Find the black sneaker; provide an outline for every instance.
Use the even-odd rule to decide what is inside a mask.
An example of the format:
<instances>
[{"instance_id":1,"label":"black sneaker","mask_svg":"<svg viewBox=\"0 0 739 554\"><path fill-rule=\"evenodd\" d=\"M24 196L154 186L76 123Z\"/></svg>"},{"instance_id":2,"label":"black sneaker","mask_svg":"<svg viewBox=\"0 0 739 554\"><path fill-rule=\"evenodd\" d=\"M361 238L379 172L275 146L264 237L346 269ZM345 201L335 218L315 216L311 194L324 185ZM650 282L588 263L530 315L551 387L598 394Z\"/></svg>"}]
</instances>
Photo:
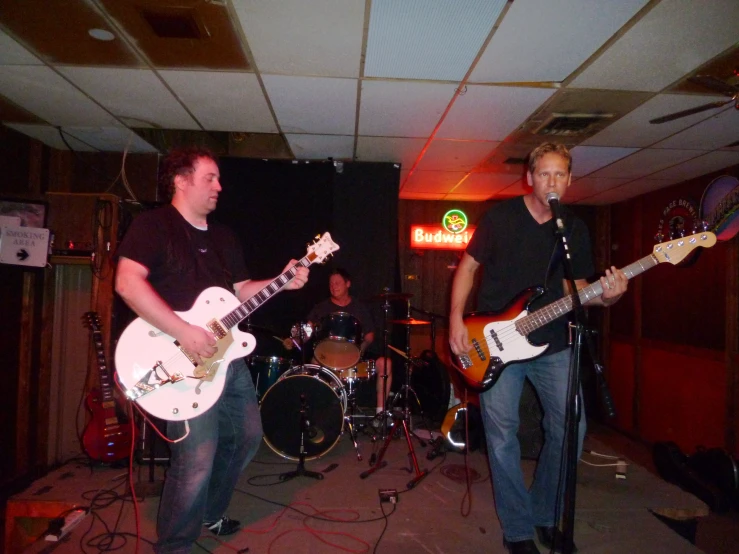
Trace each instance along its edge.
<instances>
[{"instance_id":1,"label":"black sneaker","mask_svg":"<svg viewBox=\"0 0 739 554\"><path fill-rule=\"evenodd\" d=\"M234 534L241 528L241 524L239 521L231 519L224 515L222 518L212 523L203 523L204 527L217 536L225 536Z\"/></svg>"}]
</instances>

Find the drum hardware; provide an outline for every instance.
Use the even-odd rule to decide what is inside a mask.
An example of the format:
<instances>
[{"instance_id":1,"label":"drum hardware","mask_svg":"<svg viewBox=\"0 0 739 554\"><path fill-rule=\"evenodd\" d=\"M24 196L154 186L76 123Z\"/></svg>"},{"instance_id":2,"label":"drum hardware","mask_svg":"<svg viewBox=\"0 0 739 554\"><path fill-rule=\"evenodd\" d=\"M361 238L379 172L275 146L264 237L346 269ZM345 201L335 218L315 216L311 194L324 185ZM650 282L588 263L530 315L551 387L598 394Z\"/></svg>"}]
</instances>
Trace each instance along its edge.
<instances>
[{"instance_id":1,"label":"drum hardware","mask_svg":"<svg viewBox=\"0 0 739 554\"><path fill-rule=\"evenodd\" d=\"M355 317L348 313L339 311L328 314L322 318L315 333L315 339L314 358L323 366L337 371L352 368L360 361L361 355L362 330L359 320Z\"/></svg>"},{"instance_id":2,"label":"drum hardware","mask_svg":"<svg viewBox=\"0 0 739 554\"><path fill-rule=\"evenodd\" d=\"M269 388L276 383L279 378L290 368L291 364L290 360L277 356L252 356L245 358L252 376L258 400L260 401Z\"/></svg>"},{"instance_id":3,"label":"drum hardware","mask_svg":"<svg viewBox=\"0 0 739 554\"><path fill-rule=\"evenodd\" d=\"M387 462L383 461L384 456L396 429L400 423L406 438L411 464L410 471L415 471L415 477L407 484L407 488L412 488L426 476L428 472L419 468L417 459L411 437L412 435L425 447L427 443L410 430L410 413L409 394L412 393L421 410L421 415L423 413L417 396L410 386L411 361L410 346L410 325L407 325L406 334L406 341L407 347L405 355L406 361L405 366L406 380L400 391L394 395L389 414L392 419L391 429L386 434L383 445L374 463L370 469L360 474L360 478L364 479L376 471L386 466ZM413 295L386 292L379 297L386 297L383 307L385 311L384 346L385 355L388 355L390 346L387 337L387 316L390 298L391 294L402 295L407 303L407 317L410 321L410 299ZM401 410L395 406L398 399L404 396L406 406ZM383 405L383 410L379 415L383 420L388 416L388 412ZM381 431L385 432L385 425L381 425ZM383 401L388 391L384 390Z\"/></svg>"},{"instance_id":4,"label":"drum hardware","mask_svg":"<svg viewBox=\"0 0 739 554\"><path fill-rule=\"evenodd\" d=\"M305 394L301 393L300 398L301 405L299 426L300 430L300 449L297 469L292 471L284 473L279 476L279 481L286 481L299 476L304 476L320 480L324 478L323 474L305 469L305 459L306 455L305 444L306 433L311 438L315 438L318 432L311 424L311 422L307 416L307 407Z\"/></svg>"},{"instance_id":5,"label":"drum hardware","mask_svg":"<svg viewBox=\"0 0 739 554\"><path fill-rule=\"evenodd\" d=\"M390 292L386 288L384 292L371 298L374 300L382 300L386 301L397 300L402 300L406 301L413 297L413 293L400 293Z\"/></svg>"}]
</instances>

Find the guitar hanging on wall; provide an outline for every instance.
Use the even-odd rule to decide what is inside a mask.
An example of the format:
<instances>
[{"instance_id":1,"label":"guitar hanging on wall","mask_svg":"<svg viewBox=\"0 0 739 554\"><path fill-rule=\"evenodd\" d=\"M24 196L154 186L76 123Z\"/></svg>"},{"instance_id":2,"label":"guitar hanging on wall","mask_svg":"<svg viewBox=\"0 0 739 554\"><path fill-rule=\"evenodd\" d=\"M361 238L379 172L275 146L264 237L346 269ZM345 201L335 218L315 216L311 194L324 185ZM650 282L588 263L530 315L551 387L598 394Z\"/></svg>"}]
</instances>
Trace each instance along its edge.
<instances>
[{"instance_id":1,"label":"guitar hanging on wall","mask_svg":"<svg viewBox=\"0 0 739 554\"><path fill-rule=\"evenodd\" d=\"M505 309L499 313L481 312L468 314L464 318L473 348L466 354L457 356L458 363L454 366L471 388L481 391L489 390L497 381L501 373L509 363L534 358L544 353L549 344L535 345L526 338L531 332L572 311L574 293L529 314L528 306L545 291L541 288L532 288L523 292ZM710 232L703 232L655 245L651 254L623 268L626 277L630 279L664 262L676 265L698 247L711 248L716 242L716 236ZM602 295L603 290L599 280L577 291L580 301L584 304L589 300Z\"/></svg>"},{"instance_id":2,"label":"guitar hanging on wall","mask_svg":"<svg viewBox=\"0 0 739 554\"><path fill-rule=\"evenodd\" d=\"M86 405L92 416L83 433L82 440L84 450L91 459L103 462L114 462L128 457L133 439L130 423L120 415L121 411L114 397L114 389L106 361L102 336L102 330L97 312L86 312L83 316L83 322L91 330L92 338L96 354L99 382L98 386L90 390L86 399Z\"/></svg>"},{"instance_id":3,"label":"guitar hanging on wall","mask_svg":"<svg viewBox=\"0 0 739 554\"><path fill-rule=\"evenodd\" d=\"M117 381L128 399L135 401L139 407L154 416L167 421L183 421L201 415L214 405L223 391L227 367L233 359L247 356L255 349L256 341L253 335L240 331L237 325L287 284L295 275L298 268L324 262L339 246L332 241L329 233L325 233L313 244L309 245L307 254L292 267L277 277L253 296L242 303L232 292L220 287L210 287L201 292L189 311L176 313L185 321L209 329L217 337L217 352L210 358L205 358L200 366L176 340L140 318L134 319L123 332L116 347L115 360Z\"/></svg>"}]
</instances>

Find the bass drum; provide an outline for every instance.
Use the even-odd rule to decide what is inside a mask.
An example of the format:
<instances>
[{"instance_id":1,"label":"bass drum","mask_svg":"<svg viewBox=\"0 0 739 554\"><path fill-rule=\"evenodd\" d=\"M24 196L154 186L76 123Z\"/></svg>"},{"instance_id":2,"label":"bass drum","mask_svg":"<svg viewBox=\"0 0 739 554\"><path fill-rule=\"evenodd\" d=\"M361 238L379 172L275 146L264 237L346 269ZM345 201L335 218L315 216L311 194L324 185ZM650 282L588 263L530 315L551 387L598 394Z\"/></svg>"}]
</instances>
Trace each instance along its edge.
<instances>
[{"instance_id":1,"label":"bass drum","mask_svg":"<svg viewBox=\"0 0 739 554\"><path fill-rule=\"evenodd\" d=\"M291 460L298 460L300 455L301 433L301 395L304 395L306 426L304 440L305 459L309 460L319 458L329 452L338 441L343 430L345 412L347 404L347 397L341 381L329 370L316 365L307 364L291 368L265 393L260 406L265 442L278 455Z\"/></svg>"}]
</instances>

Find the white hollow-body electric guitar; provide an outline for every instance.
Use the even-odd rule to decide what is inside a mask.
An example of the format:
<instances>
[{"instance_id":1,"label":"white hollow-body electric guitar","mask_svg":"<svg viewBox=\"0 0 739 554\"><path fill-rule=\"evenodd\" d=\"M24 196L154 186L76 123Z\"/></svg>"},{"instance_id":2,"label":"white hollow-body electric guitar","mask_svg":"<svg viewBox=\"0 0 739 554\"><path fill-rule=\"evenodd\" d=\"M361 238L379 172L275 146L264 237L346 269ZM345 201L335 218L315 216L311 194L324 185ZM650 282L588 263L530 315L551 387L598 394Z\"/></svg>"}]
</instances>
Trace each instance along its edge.
<instances>
[{"instance_id":1,"label":"white hollow-body electric guitar","mask_svg":"<svg viewBox=\"0 0 739 554\"><path fill-rule=\"evenodd\" d=\"M325 233L314 243L309 245L307 255L242 304L231 291L218 287L210 287L200 294L189 311L177 313L183 320L210 330L217 337L217 352L210 358L203 359L203 365L197 365L190 354L182 348L176 340L139 317L130 323L122 333L115 352L117 382L127 397L153 416L170 421L180 421L194 418L204 413L214 405L223 391L228 365L234 359L246 356L254 350L257 342L253 335L240 331L237 325L280 290L295 276L298 268L325 261L339 246L332 241L329 233Z\"/></svg>"}]
</instances>

